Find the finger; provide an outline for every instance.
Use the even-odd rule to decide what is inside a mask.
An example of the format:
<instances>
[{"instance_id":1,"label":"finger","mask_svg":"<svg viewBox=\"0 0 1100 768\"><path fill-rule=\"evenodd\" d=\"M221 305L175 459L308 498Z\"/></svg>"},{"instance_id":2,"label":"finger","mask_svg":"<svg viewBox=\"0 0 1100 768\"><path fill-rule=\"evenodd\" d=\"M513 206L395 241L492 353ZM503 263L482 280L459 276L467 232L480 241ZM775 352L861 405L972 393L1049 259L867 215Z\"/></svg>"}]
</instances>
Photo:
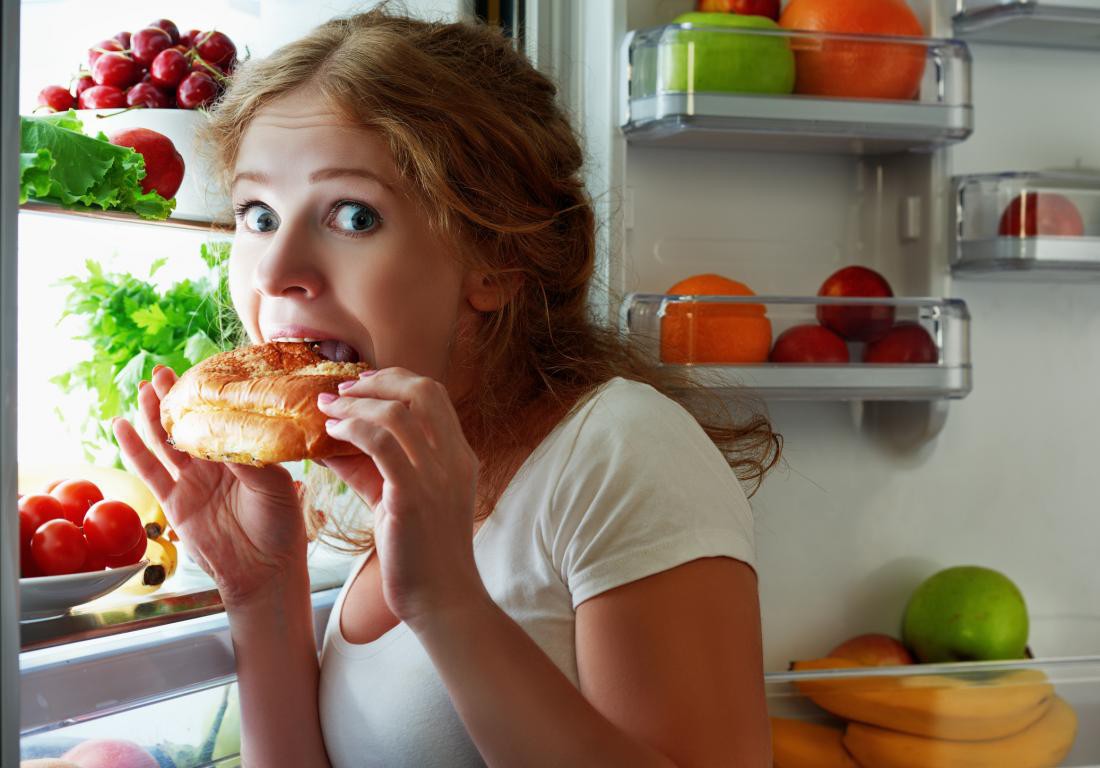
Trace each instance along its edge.
<instances>
[{"instance_id":1,"label":"finger","mask_svg":"<svg viewBox=\"0 0 1100 768\"><path fill-rule=\"evenodd\" d=\"M281 500L287 497L289 491L292 496L297 496L290 473L286 468L276 464L262 467L226 462L227 469L238 478L245 487L260 494L265 494L274 499Z\"/></svg>"},{"instance_id":2,"label":"finger","mask_svg":"<svg viewBox=\"0 0 1100 768\"><path fill-rule=\"evenodd\" d=\"M397 439L413 466L423 468L435 460L435 453L429 444L425 430L419 420L415 419L406 405L402 401L349 396L335 398L325 403L325 393L318 398L318 408L329 417L340 419L360 419L372 425L379 426L393 434Z\"/></svg>"},{"instance_id":3,"label":"finger","mask_svg":"<svg viewBox=\"0 0 1100 768\"><path fill-rule=\"evenodd\" d=\"M340 394L402 401L412 414L420 419L431 444L439 448L441 435L462 435L461 425L449 394L444 385L433 379L415 374L403 368L388 368L375 372L366 372L341 390Z\"/></svg>"},{"instance_id":4,"label":"finger","mask_svg":"<svg viewBox=\"0 0 1100 768\"><path fill-rule=\"evenodd\" d=\"M416 472L396 437L387 430L359 419L329 419L326 423L326 430L331 437L349 442L371 458L384 482L399 488L403 487L408 488Z\"/></svg>"},{"instance_id":5,"label":"finger","mask_svg":"<svg viewBox=\"0 0 1100 768\"><path fill-rule=\"evenodd\" d=\"M112 427L124 460L152 491L163 508L176 483L167 470L145 444L134 428L127 420L120 418L114 421Z\"/></svg>"},{"instance_id":6,"label":"finger","mask_svg":"<svg viewBox=\"0 0 1100 768\"><path fill-rule=\"evenodd\" d=\"M331 457L324 460L326 466L331 470L373 509L381 498L383 479L375 463L370 457L362 455Z\"/></svg>"},{"instance_id":7,"label":"finger","mask_svg":"<svg viewBox=\"0 0 1100 768\"><path fill-rule=\"evenodd\" d=\"M151 379L158 398L163 399L174 384L178 377L172 369L163 365L156 365L153 369Z\"/></svg>"},{"instance_id":8,"label":"finger","mask_svg":"<svg viewBox=\"0 0 1100 768\"><path fill-rule=\"evenodd\" d=\"M177 450L168 443L168 436L161 423L160 400L155 391L155 387L144 382L139 386L138 403L143 425L148 435L154 451L164 465L178 477L178 473L191 463L191 458L188 454Z\"/></svg>"}]
</instances>

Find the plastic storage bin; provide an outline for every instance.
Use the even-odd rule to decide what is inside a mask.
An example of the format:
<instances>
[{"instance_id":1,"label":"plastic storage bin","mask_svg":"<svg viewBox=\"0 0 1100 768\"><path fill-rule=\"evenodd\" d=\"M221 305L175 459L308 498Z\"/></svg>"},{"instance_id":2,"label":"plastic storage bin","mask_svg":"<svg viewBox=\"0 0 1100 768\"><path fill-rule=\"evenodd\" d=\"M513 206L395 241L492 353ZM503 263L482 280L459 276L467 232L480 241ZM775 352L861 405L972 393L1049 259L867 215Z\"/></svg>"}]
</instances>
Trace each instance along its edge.
<instances>
[{"instance_id":1,"label":"plastic storage bin","mask_svg":"<svg viewBox=\"0 0 1100 768\"><path fill-rule=\"evenodd\" d=\"M952 268L958 276L973 274L992 277L1056 280L1100 279L1100 176L1063 173L1006 173L1000 174L962 176L954 180L955 225Z\"/></svg>"},{"instance_id":2,"label":"plastic storage bin","mask_svg":"<svg viewBox=\"0 0 1100 768\"><path fill-rule=\"evenodd\" d=\"M690 24L675 24L628 33L623 45L622 130L630 142L688 147L871 154L934 148L965 139L972 131L969 53L965 43L940 39L819 33L779 29L732 27L701 27Z\"/></svg>"},{"instance_id":3,"label":"plastic storage bin","mask_svg":"<svg viewBox=\"0 0 1100 768\"><path fill-rule=\"evenodd\" d=\"M623 307L622 324L633 343L640 345L653 359L682 370L685 376L721 391L746 387L767 398L791 400L930 400L965 397L972 387L969 345L969 316L965 303L955 299L909 298L886 299L752 296L676 296L661 294L630 294ZM878 337L890 331L890 338L878 342L844 341L821 331L821 321L852 336ZM797 326L808 328L788 335Z\"/></svg>"},{"instance_id":4,"label":"plastic storage bin","mask_svg":"<svg viewBox=\"0 0 1100 768\"><path fill-rule=\"evenodd\" d=\"M961 0L961 10L954 18L955 36L974 42L1090 50L1100 50L1100 8L1094 0L1058 0L1052 3L1045 0Z\"/></svg>"}]
</instances>

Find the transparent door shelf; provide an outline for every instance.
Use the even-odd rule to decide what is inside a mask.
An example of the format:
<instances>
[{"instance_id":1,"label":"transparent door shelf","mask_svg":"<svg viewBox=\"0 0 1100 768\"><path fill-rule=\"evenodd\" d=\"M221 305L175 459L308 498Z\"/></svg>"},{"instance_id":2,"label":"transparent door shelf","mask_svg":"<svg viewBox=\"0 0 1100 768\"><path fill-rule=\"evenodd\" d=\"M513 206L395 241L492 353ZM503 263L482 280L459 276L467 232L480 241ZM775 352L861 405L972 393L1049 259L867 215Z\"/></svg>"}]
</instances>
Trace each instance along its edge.
<instances>
[{"instance_id":1,"label":"transparent door shelf","mask_svg":"<svg viewBox=\"0 0 1100 768\"><path fill-rule=\"evenodd\" d=\"M955 228L951 261L953 271L960 276L972 275L1005 279L1070 280L1100 280L1100 175L1062 172L1010 173L961 176L954 179Z\"/></svg>"},{"instance_id":2,"label":"transparent door shelf","mask_svg":"<svg viewBox=\"0 0 1100 768\"><path fill-rule=\"evenodd\" d=\"M965 139L972 131L969 52L964 43L940 39L819 33L794 30L716 27L675 24L628 33L623 45L622 129L629 142L659 146L831 153L879 154L911 150L929 150ZM799 81L774 77L777 56L792 57L794 75L817 64L812 57L825 56L862 68L883 69L898 61L912 73L899 87L917 91L915 98L898 97L899 82L895 79L875 98L834 91L834 95L820 95Z\"/></svg>"},{"instance_id":3,"label":"transparent door shelf","mask_svg":"<svg viewBox=\"0 0 1100 768\"><path fill-rule=\"evenodd\" d=\"M954 18L954 29L957 36L972 42L1093 50L1100 50L1100 9L1094 0L1059 0L1055 2L1024 0L996 2L964 0L961 11Z\"/></svg>"},{"instance_id":4,"label":"transparent door shelf","mask_svg":"<svg viewBox=\"0 0 1100 768\"><path fill-rule=\"evenodd\" d=\"M842 756L847 749L860 765L890 766L913 765L932 766L955 765L996 768L1013 765L1044 766L1096 766L1100 762L1100 656L1001 662L987 662L771 673L766 676L766 692L773 725L777 765L783 751L797 745L806 751ZM830 731L801 731L790 727L791 720L827 727Z\"/></svg>"},{"instance_id":5,"label":"transparent door shelf","mask_svg":"<svg viewBox=\"0 0 1100 768\"><path fill-rule=\"evenodd\" d=\"M956 299L908 298L885 299L751 296L680 296L636 293L628 296L623 306L622 325L632 341L654 361L682 371L689 378L721 393L746 388L770 400L825 400L922 401L964 398L972 388L969 342L969 316L965 303ZM819 307L827 313L850 313L889 312L884 326L919 326L927 332L925 345L934 345L922 362L862 362L869 346L859 342L844 343L850 362L808 363L772 362L775 343L784 332L796 326L817 326ZM721 362L728 349L735 359L754 362Z\"/></svg>"}]
</instances>

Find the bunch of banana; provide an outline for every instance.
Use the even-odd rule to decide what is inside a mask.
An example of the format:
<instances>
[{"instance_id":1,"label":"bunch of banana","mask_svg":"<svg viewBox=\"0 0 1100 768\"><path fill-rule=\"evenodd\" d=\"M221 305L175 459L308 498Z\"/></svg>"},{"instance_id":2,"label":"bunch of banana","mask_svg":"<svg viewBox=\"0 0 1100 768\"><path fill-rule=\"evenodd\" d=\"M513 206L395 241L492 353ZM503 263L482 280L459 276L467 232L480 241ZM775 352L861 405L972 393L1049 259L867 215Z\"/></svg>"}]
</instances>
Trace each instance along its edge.
<instances>
[{"instance_id":1,"label":"bunch of banana","mask_svg":"<svg viewBox=\"0 0 1100 768\"><path fill-rule=\"evenodd\" d=\"M118 593L137 595L144 595L156 590L175 573L178 563L178 553L175 545L163 534L155 538L148 538L146 552L144 558L148 561L145 567L117 589Z\"/></svg>"},{"instance_id":2,"label":"bunch of banana","mask_svg":"<svg viewBox=\"0 0 1100 768\"><path fill-rule=\"evenodd\" d=\"M858 768L857 764L849 754L843 744L844 731L839 729L804 721L785 718L771 717L773 768Z\"/></svg>"}]
</instances>

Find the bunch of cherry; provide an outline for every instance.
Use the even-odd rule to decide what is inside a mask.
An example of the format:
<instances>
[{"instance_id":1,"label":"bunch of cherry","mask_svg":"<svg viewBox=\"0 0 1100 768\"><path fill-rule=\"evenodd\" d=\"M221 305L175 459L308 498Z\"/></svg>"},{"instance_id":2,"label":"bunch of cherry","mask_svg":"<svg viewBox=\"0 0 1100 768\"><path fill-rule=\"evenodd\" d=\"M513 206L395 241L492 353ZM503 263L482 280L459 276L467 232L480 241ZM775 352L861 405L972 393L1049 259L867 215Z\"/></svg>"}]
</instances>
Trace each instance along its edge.
<instances>
[{"instance_id":1,"label":"bunch of cherry","mask_svg":"<svg viewBox=\"0 0 1100 768\"><path fill-rule=\"evenodd\" d=\"M74 79L71 90L57 85L46 86L38 95L38 105L61 112L74 107L80 109L101 109L134 107L195 109L208 105L220 94L237 63L237 47L223 32L191 30L182 35L171 20L160 19L133 33L124 31L98 43L87 51L90 71L82 69Z\"/></svg>"}]
</instances>

